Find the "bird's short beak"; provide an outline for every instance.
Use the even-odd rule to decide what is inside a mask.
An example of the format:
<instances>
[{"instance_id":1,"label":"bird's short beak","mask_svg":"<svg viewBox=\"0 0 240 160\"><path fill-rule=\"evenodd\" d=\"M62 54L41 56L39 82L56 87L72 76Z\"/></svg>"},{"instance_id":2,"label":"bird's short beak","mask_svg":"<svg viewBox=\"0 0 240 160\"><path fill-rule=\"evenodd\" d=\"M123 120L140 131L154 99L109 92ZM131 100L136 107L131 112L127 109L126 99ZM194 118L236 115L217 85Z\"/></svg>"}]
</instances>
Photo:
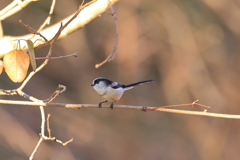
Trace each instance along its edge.
<instances>
[{"instance_id":1,"label":"bird's short beak","mask_svg":"<svg viewBox=\"0 0 240 160\"><path fill-rule=\"evenodd\" d=\"M94 86L94 84L89 85L92 86Z\"/></svg>"}]
</instances>

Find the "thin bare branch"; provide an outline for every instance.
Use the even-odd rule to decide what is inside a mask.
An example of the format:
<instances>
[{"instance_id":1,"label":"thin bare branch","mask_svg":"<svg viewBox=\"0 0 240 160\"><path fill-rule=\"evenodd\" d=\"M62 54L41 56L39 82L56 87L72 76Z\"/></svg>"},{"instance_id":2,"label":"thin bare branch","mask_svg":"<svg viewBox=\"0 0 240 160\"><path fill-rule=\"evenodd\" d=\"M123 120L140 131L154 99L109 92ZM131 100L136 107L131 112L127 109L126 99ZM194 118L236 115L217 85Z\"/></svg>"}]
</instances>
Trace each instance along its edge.
<instances>
[{"instance_id":1,"label":"thin bare branch","mask_svg":"<svg viewBox=\"0 0 240 160\"><path fill-rule=\"evenodd\" d=\"M45 26L50 24L51 19L54 9L56 1L57 0L52 0L52 2L48 17L46 19L42 25L41 25L37 31L38 32L42 31Z\"/></svg>"},{"instance_id":2,"label":"thin bare branch","mask_svg":"<svg viewBox=\"0 0 240 160\"><path fill-rule=\"evenodd\" d=\"M50 114L48 114L47 123L47 127L49 136L46 136L45 133L45 123L46 125L45 120L45 116L44 107L42 106L40 106L41 115L42 119L41 130L41 137L43 140L50 141L54 141L63 145L64 146L65 146L69 143L73 141L73 139L71 139L68 141L64 143L60 140L56 139L56 137L52 137L51 132L49 120L50 118Z\"/></svg>"},{"instance_id":3,"label":"thin bare branch","mask_svg":"<svg viewBox=\"0 0 240 160\"><path fill-rule=\"evenodd\" d=\"M66 91L66 86L59 84L59 85L56 90L51 96L51 97L45 100L43 100L43 102L48 103L52 102L55 98L61 94Z\"/></svg>"},{"instance_id":4,"label":"thin bare branch","mask_svg":"<svg viewBox=\"0 0 240 160\"><path fill-rule=\"evenodd\" d=\"M0 89L0 95L17 95L17 94L16 90L8 90Z\"/></svg>"},{"instance_id":5,"label":"thin bare branch","mask_svg":"<svg viewBox=\"0 0 240 160\"><path fill-rule=\"evenodd\" d=\"M34 157L37 151L40 146L40 145L43 141L44 140L41 136L40 138L32 153L30 157L29 156L29 160L33 160Z\"/></svg>"},{"instance_id":6,"label":"thin bare branch","mask_svg":"<svg viewBox=\"0 0 240 160\"><path fill-rule=\"evenodd\" d=\"M84 7L85 9L85 4L83 7L84 0L82 2L82 3L79 8L73 16L64 24L63 29L68 26L68 24L74 20L82 10ZM93 2L88 2L91 3Z\"/></svg>"},{"instance_id":7,"label":"thin bare branch","mask_svg":"<svg viewBox=\"0 0 240 160\"><path fill-rule=\"evenodd\" d=\"M117 54L118 44L118 22L117 18L116 13L110 1L109 2L111 6L111 11L112 11L110 15L113 17L114 17L116 29L116 38L112 53L102 62L98 64L95 65L95 68L98 68L104 64L113 60Z\"/></svg>"},{"instance_id":8,"label":"thin bare branch","mask_svg":"<svg viewBox=\"0 0 240 160\"><path fill-rule=\"evenodd\" d=\"M37 57L34 59L38 60L49 59L60 59L69 57L74 56L72 57L77 57L78 56L77 53L72 53L74 54L65 55L65 56L51 57Z\"/></svg>"},{"instance_id":9,"label":"thin bare branch","mask_svg":"<svg viewBox=\"0 0 240 160\"><path fill-rule=\"evenodd\" d=\"M64 143L60 140L56 139L56 138L51 136L51 132L49 122L50 114L48 114L47 123L47 127L49 135L48 137L46 136L45 135L45 123L46 125L45 120L46 122L44 108L43 106L40 106L41 116L42 121L41 124L41 129L40 138L38 142L29 159L32 160L34 157L36 153L39 148L41 143L45 140L48 141L52 141L62 144L64 146L65 146L69 143L73 141L73 138L68 141Z\"/></svg>"},{"instance_id":10,"label":"thin bare branch","mask_svg":"<svg viewBox=\"0 0 240 160\"><path fill-rule=\"evenodd\" d=\"M239 119L240 119L240 115L226 114L213 113L204 111L193 111L185 110L171 109L154 107L142 106L123 105L114 105L114 109L123 109L138 110L142 111L144 107L144 111L146 109L153 109L157 108L157 109L153 111L167 112L172 113L185 114L202 116L215 117L220 118ZM3 104L25 105L34 106L41 106L39 105L50 107L61 107L77 109L86 108L98 108L98 104L75 104L57 103L39 103L27 101L16 101L10 100L12 101L6 100L0 100L0 103ZM109 105L103 105L102 108L109 108Z\"/></svg>"},{"instance_id":11,"label":"thin bare branch","mask_svg":"<svg viewBox=\"0 0 240 160\"><path fill-rule=\"evenodd\" d=\"M50 126L50 116L52 115L48 114L47 120L47 124L48 136L50 138L52 138Z\"/></svg>"},{"instance_id":12,"label":"thin bare branch","mask_svg":"<svg viewBox=\"0 0 240 160\"><path fill-rule=\"evenodd\" d=\"M147 112L157 110L155 109L162 108L168 108L173 107L188 106L192 106L193 109L194 105L201 106L201 107L210 108L209 106L198 103L196 103L198 100L194 101L193 103L183 104L172 105L164 106L159 107L152 109L143 108L143 111Z\"/></svg>"},{"instance_id":13,"label":"thin bare branch","mask_svg":"<svg viewBox=\"0 0 240 160\"><path fill-rule=\"evenodd\" d=\"M73 138L69 140L64 143L62 141L58 140L56 140L56 142L62 144L64 146L68 145L69 143L73 141Z\"/></svg>"},{"instance_id":14,"label":"thin bare branch","mask_svg":"<svg viewBox=\"0 0 240 160\"><path fill-rule=\"evenodd\" d=\"M23 23L22 20L19 20L19 23L23 25L25 27L26 27L27 30L31 33L35 35L38 35L43 38L45 42L49 42L48 41L40 32L38 32L32 28L30 26Z\"/></svg>"},{"instance_id":15,"label":"thin bare branch","mask_svg":"<svg viewBox=\"0 0 240 160\"><path fill-rule=\"evenodd\" d=\"M19 95L30 100L34 102L38 102L42 103L43 101L38 99L23 92L22 90L18 89L16 91L18 95Z\"/></svg>"},{"instance_id":16,"label":"thin bare branch","mask_svg":"<svg viewBox=\"0 0 240 160\"><path fill-rule=\"evenodd\" d=\"M40 106L41 118L42 119L41 126L41 134L40 134L43 139L45 138L45 114L44 107L42 106Z\"/></svg>"},{"instance_id":17,"label":"thin bare branch","mask_svg":"<svg viewBox=\"0 0 240 160\"><path fill-rule=\"evenodd\" d=\"M39 106L40 108L41 116L42 120L41 125L41 131L40 138L30 157L29 159L32 160L37 151L40 146L41 142L42 143L44 139L45 134L44 136L45 130L45 115L44 108L43 106ZM43 103L44 102L37 99L31 99L32 101L37 102ZM22 94L23 97L23 94L26 94L20 90L16 90L18 91L18 94Z\"/></svg>"}]
</instances>

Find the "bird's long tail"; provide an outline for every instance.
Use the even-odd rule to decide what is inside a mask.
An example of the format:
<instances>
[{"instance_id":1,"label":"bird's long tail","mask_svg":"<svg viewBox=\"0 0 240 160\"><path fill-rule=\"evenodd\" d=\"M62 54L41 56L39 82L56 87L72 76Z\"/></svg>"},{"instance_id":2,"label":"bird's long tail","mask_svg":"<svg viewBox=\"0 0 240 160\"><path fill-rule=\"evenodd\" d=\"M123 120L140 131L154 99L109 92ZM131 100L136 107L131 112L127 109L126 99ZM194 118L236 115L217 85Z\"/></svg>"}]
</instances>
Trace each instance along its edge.
<instances>
[{"instance_id":1,"label":"bird's long tail","mask_svg":"<svg viewBox=\"0 0 240 160\"><path fill-rule=\"evenodd\" d=\"M143 83L147 83L154 82L154 80L144 80L146 81L142 81L134 83L128 85L124 85L124 88L127 88L132 87L138 85L142 85Z\"/></svg>"}]
</instances>

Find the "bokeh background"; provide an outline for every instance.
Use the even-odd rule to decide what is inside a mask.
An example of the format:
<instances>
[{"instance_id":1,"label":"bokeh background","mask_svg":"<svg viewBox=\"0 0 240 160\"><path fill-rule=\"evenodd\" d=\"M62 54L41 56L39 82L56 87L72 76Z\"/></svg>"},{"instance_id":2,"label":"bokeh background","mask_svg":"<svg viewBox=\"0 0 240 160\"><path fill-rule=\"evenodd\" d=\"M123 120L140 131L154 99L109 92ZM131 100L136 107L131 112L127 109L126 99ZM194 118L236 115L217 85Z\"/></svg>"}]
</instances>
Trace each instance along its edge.
<instances>
[{"instance_id":1,"label":"bokeh background","mask_svg":"<svg viewBox=\"0 0 240 160\"><path fill-rule=\"evenodd\" d=\"M139 0L121 0L114 6L117 14L119 26L119 37L118 54L114 60L97 69L94 68L95 64L101 62L112 50L116 36L114 19L105 13L84 27L56 43L53 56L60 56L78 52L78 58L68 58L56 60L51 60L49 64L33 78L25 88L25 92L40 99L47 99L60 83L67 86L67 91L53 102L74 103L88 103L97 104L102 100L90 86L92 80L98 77L103 77L126 84L141 80L154 79L154 83L143 85L126 92L118 104L146 106L158 106L175 104L190 103L198 99L203 104L210 106L209 112L236 114L240 114L240 43L240 0L153 0L149 1ZM234 160L240 158L240 120L235 120L157 112L150 112L146 113L138 111L112 109L83 109L77 110L71 109L46 107L45 111L51 114L51 124L52 134L64 142L74 137L74 141L65 147L53 142L43 142L34 159L101 160L113 159L118 160L143 160L148 159L177 160ZM0 159L19 160L28 158L36 145L39 137L41 119L39 107L4 105L0 104ZM27 30L18 23L19 19L33 28L38 28L47 16L51 2L50 0L42 0L31 4L15 15L2 22L5 35L17 36L27 34ZM64 18L77 10L80 0L71 0L67 1L57 1L54 14L52 20L52 24ZM0 89L15 89L21 84L13 84L3 72L0 78ZM48 48L47 47L36 51L38 56L45 56ZM1 96L2 99L26 100L17 96ZM178 108L199 111L203 111L202 107L193 108L187 106ZM7 0L1 0L0 9L4 8L11 1Z\"/></svg>"}]
</instances>

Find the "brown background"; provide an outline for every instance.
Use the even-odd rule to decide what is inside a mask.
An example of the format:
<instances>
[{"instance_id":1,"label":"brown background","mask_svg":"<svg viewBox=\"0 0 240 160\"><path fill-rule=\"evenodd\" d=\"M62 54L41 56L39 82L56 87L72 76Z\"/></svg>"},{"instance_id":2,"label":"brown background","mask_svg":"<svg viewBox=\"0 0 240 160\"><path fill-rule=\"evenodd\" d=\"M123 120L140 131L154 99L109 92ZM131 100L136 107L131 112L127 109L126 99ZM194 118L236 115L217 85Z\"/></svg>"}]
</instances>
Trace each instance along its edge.
<instances>
[{"instance_id":1,"label":"brown background","mask_svg":"<svg viewBox=\"0 0 240 160\"><path fill-rule=\"evenodd\" d=\"M149 1L139 0L122 0L114 6L118 17L119 27L119 48L117 57L111 62L98 69L93 68L95 64L100 62L111 52L115 39L115 26L113 18L105 13L88 25L56 43L53 56L59 56L78 52L78 58L69 58L58 60L51 60L49 64L31 80L24 90L27 93L40 99L48 98L59 84L67 85L68 89L65 93L57 98L54 102L73 103L89 103L96 104L102 100L90 86L93 79L100 76L126 84L147 79L155 79L154 83L143 85L126 92L118 104L157 106L186 103L190 103L197 99L203 104L211 106L208 112L240 114L240 87L239 83L240 75L239 51L240 47L240 1L234 0L229 1L219 0L153 0ZM74 141L65 147L53 142L43 142L34 159L61 159L106 160L110 159L119 160L142 160L149 159L174 160L178 159L191 160L227 160L239 159L240 135L240 120L234 120L156 112L143 113L139 111L100 109L85 109L77 110L71 109L46 107L46 112L51 113L51 126L53 135L64 141L74 137ZM36 145L39 137L41 119L38 107L22 106L0 105L0 155L1 159L19 160L28 158ZM51 1L47 0L32 3L22 11L2 22L6 35L21 35L29 33L16 21L20 19L34 28L38 28L48 14ZM73 13L81 2L76 0L57 1L52 21L54 23ZM4 72L0 78L0 88L7 89L14 89L20 85L10 81ZM37 56L45 56L47 51L47 47L37 51ZM4 8L11 1L1 0L0 9ZM181 109L203 111L202 107L192 108L188 106ZM2 96L1 99L23 99L16 96L10 97Z\"/></svg>"}]
</instances>

